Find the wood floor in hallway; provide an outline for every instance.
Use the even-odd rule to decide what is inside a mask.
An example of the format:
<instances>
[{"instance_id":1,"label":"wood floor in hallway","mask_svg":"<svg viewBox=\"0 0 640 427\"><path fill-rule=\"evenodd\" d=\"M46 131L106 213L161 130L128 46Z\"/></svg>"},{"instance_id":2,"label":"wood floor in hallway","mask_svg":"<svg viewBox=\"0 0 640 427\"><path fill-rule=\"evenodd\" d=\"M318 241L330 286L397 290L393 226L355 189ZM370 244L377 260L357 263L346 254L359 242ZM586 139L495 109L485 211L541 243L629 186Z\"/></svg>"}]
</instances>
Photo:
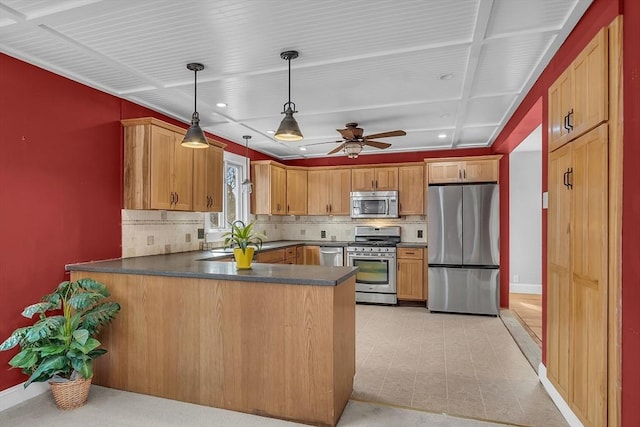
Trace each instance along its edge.
<instances>
[{"instance_id":1,"label":"wood floor in hallway","mask_svg":"<svg viewBox=\"0 0 640 427\"><path fill-rule=\"evenodd\" d=\"M510 309L516 316L525 329L527 330L537 344L541 347L542 337L542 295L536 294L530 294L510 293L509 300Z\"/></svg>"}]
</instances>

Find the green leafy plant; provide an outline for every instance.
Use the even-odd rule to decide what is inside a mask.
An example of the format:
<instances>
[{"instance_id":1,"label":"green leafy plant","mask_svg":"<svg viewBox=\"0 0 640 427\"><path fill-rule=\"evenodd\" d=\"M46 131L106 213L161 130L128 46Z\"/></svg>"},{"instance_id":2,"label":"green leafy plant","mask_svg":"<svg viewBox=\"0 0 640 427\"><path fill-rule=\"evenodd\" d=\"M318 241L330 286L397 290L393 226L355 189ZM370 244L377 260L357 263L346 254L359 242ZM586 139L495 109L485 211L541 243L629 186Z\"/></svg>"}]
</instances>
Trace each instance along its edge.
<instances>
[{"instance_id":1,"label":"green leafy plant","mask_svg":"<svg viewBox=\"0 0 640 427\"><path fill-rule=\"evenodd\" d=\"M75 379L79 375L86 379L93 375L92 360L107 352L95 337L101 327L111 322L121 308L118 303L106 300L110 295L105 285L89 278L85 278L74 282L66 281L59 284L53 293L44 296L39 303L26 306L21 315L29 319L38 314L38 319L33 325L16 329L0 346L0 351L9 350L19 345L21 350L8 362L12 367L21 369L30 378L24 383L25 388L33 382L47 381L56 375L68 379ZM47 316L48 311L54 311L54 314ZM63 314L56 314L61 309Z\"/></svg>"},{"instance_id":2,"label":"green leafy plant","mask_svg":"<svg viewBox=\"0 0 640 427\"><path fill-rule=\"evenodd\" d=\"M235 246L242 249L243 254L246 252L247 247L253 246L258 250L260 250L262 246L264 235L253 231L254 223L245 224L242 220L237 220L229 225L231 225L231 230L223 234L225 247L231 247Z\"/></svg>"}]
</instances>

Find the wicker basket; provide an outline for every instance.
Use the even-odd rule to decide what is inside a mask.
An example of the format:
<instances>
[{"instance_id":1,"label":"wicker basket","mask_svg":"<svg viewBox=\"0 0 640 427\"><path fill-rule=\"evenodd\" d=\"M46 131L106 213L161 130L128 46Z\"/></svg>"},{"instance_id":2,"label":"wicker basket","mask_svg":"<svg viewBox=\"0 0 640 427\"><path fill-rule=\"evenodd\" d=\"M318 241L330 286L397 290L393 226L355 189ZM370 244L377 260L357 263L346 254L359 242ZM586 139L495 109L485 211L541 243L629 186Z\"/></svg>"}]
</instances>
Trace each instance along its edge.
<instances>
[{"instance_id":1,"label":"wicker basket","mask_svg":"<svg viewBox=\"0 0 640 427\"><path fill-rule=\"evenodd\" d=\"M67 382L49 382L55 402L58 408L62 410L71 410L83 406L87 400L90 386L92 381L92 377L86 379L82 378Z\"/></svg>"}]
</instances>

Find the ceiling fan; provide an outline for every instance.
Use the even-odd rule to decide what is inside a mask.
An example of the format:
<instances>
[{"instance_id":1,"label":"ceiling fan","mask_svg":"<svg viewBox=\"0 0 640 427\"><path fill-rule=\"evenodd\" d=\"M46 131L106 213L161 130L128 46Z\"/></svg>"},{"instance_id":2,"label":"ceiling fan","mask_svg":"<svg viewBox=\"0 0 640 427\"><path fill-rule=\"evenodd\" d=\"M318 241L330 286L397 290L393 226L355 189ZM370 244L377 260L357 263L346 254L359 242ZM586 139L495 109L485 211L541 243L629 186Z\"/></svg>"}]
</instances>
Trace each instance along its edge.
<instances>
[{"instance_id":1,"label":"ceiling fan","mask_svg":"<svg viewBox=\"0 0 640 427\"><path fill-rule=\"evenodd\" d=\"M347 123L345 129L337 129L343 138L343 140L334 141L343 143L326 154L330 155L343 150L349 158L357 158L364 146L370 146L380 149L384 149L390 147L390 143L379 141L374 141L374 139L401 136L406 135L406 132L402 130L396 130L363 136L363 128L359 127L357 123Z\"/></svg>"}]
</instances>

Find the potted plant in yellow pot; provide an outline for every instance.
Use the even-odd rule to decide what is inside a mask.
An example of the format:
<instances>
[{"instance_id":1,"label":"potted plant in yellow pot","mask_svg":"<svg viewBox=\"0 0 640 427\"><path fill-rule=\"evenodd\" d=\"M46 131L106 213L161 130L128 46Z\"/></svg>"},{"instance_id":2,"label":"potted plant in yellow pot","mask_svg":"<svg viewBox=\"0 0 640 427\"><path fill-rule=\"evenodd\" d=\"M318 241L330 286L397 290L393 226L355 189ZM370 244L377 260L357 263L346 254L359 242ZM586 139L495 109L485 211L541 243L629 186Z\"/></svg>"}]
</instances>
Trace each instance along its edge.
<instances>
[{"instance_id":1,"label":"potted plant in yellow pot","mask_svg":"<svg viewBox=\"0 0 640 427\"><path fill-rule=\"evenodd\" d=\"M225 238L224 243L225 247L232 247L234 251L234 256L237 269L250 269L255 249L259 250L262 246L264 236L253 231L254 223L245 224L242 220L238 220L231 223L231 230L223 234Z\"/></svg>"},{"instance_id":2,"label":"potted plant in yellow pot","mask_svg":"<svg viewBox=\"0 0 640 427\"><path fill-rule=\"evenodd\" d=\"M8 362L13 368L21 368L29 377L24 385L25 388L33 382L49 381L57 406L61 409L71 409L81 406L86 402L93 373L92 360L107 352L95 337L98 333L101 327L111 322L120 310L120 304L106 300L110 295L105 285L89 278L85 278L74 282L66 281L59 284L53 292L43 297L41 302L27 306L21 315L30 319L35 315L39 315L33 325L16 329L0 346L0 351L9 350L17 346L22 350Z\"/></svg>"}]
</instances>

